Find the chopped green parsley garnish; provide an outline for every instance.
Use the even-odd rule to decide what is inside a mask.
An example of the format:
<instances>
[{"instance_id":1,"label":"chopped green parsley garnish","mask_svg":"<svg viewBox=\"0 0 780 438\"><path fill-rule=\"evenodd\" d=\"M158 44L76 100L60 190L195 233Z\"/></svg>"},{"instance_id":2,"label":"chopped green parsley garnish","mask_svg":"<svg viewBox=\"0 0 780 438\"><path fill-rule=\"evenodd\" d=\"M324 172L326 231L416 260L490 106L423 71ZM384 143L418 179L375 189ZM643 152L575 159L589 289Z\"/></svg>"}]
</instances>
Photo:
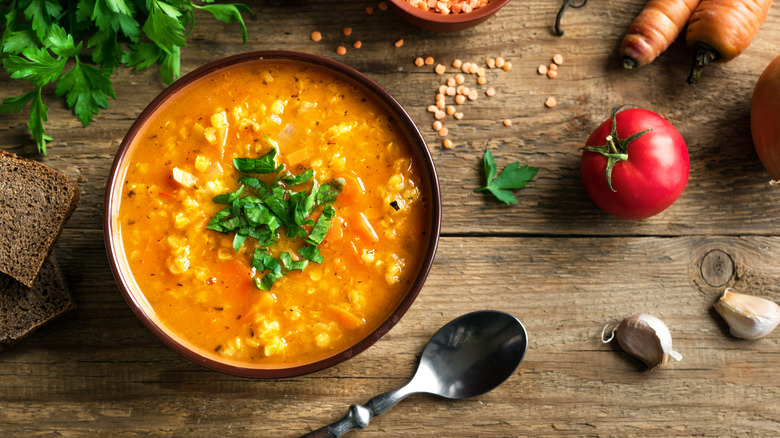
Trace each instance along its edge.
<instances>
[{"instance_id":1,"label":"chopped green parsley garnish","mask_svg":"<svg viewBox=\"0 0 780 438\"><path fill-rule=\"evenodd\" d=\"M238 180L241 185L237 190L214 196L213 203L228 205L212 217L205 228L225 234L233 233L233 249L239 251L249 238L254 239L255 249L251 265L257 272L264 274L253 281L260 290L269 290L276 281L291 270L303 270L310 261L319 264L323 261L318 246L324 240L336 212L332 204L346 183L341 179L334 179L330 183L319 185L314 178L314 171L309 169L295 176L287 172L279 176L284 166L276 166L278 150L275 141L265 138L274 148L258 159L238 158L233 160L234 167L242 173L274 175L278 176L268 185L255 176L243 175ZM289 252L280 253L278 259L269 254L268 249L278 241L281 227L289 239L301 238L305 244L297 251L300 260L295 261ZM311 190L294 191L290 188L312 180ZM315 222L313 216L318 207L322 207L321 213Z\"/></svg>"}]
</instances>

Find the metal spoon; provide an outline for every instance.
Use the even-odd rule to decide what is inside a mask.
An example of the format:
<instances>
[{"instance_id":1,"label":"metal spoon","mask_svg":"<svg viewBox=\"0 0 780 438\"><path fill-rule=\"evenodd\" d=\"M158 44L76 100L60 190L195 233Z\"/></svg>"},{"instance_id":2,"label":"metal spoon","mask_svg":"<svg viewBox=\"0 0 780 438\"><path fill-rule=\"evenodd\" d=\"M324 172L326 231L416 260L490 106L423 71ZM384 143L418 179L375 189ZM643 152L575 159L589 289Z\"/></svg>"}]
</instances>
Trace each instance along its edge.
<instances>
[{"instance_id":1,"label":"metal spoon","mask_svg":"<svg viewBox=\"0 0 780 438\"><path fill-rule=\"evenodd\" d=\"M431 339L423 351L417 371L409 383L398 389L376 396L363 405L352 405L345 417L331 424L302 436L314 438L338 437L355 427L365 428L373 417L381 414L411 393L428 393L451 399L460 399L481 395L495 388L513 374L527 351L527 334L521 322L512 315L497 311L477 311L459 317L442 327Z\"/></svg>"}]
</instances>

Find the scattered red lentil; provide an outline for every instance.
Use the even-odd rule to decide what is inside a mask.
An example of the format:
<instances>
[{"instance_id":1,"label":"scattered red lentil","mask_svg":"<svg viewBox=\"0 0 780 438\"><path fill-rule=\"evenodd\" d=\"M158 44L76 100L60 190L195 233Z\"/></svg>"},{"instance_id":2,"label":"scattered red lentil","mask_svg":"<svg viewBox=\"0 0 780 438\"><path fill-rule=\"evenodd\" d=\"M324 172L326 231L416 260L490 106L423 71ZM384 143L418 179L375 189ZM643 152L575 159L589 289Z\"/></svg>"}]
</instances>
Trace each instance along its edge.
<instances>
[{"instance_id":1,"label":"scattered red lentil","mask_svg":"<svg viewBox=\"0 0 780 438\"><path fill-rule=\"evenodd\" d=\"M553 63L549 65L549 70L556 70L558 69L558 65L554 63Z\"/></svg>"},{"instance_id":2,"label":"scattered red lentil","mask_svg":"<svg viewBox=\"0 0 780 438\"><path fill-rule=\"evenodd\" d=\"M557 77L558 75L558 74L557 70L549 70L547 73L548 78L553 79Z\"/></svg>"},{"instance_id":3,"label":"scattered red lentil","mask_svg":"<svg viewBox=\"0 0 780 438\"><path fill-rule=\"evenodd\" d=\"M455 96L456 94L456 89L453 87L447 87L446 94L449 96Z\"/></svg>"},{"instance_id":4,"label":"scattered red lentil","mask_svg":"<svg viewBox=\"0 0 780 438\"><path fill-rule=\"evenodd\" d=\"M503 64L502 69L507 72L511 70L512 66L511 62L508 62L508 61Z\"/></svg>"},{"instance_id":5,"label":"scattered red lentil","mask_svg":"<svg viewBox=\"0 0 780 438\"><path fill-rule=\"evenodd\" d=\"M457 95L459 96L455 96L455 100L456 104L460 104L459 105L464 103L466 99L466 97L462 95Z\"/></svg>"},{"instance_id":6,"label":"scattered red lentil","mask_svg":"<svg viewBox=\"0 0 780 438\"><path fill-rule=\"evenodd\" d=\"M463 84L465 81L465 79L463 75L462 74L458 74L454 77L454 81L458 84Z\"/></svg>"},{"instance_id":7,"label":"scattered red lentil","mask_svg":"<svg viewBox=\"0 0 780 438\"><path fill-rule=\"evenodd\" d=\"M459 120L463 118L464 114L461 112L457 112L453 115L454 117L454 118Z\"/></svg>"},{"instance_id":8,"label":"scattered red lentil","mask_svg":"<svg viewBox=\"0 0 780 438\"><path fill-rule=\"evenodd\" d=\"M478 66L475 64L470 64L468 71L468 73L474 74L477 73L478 69Z\"/></svg>"},{"instance_id":9,"label":"scattered red lentil","mask_svg":"<svg viewBox=\"0 0 780 438\"><path fill-rule=\"evenodd\" d=\"M429 105L428 108L428 112L435 113L438 111L438 107L437 109L436 105Z\"/></svg>"},{"instance_id":10,"label":"scattered red lentil","mask_svg":"<svg viewBox=\"0 0 780 438\"><path fill-rule=\"evenodd\" d=\"M429 56L424 59L425 65L432 65L434 62L434 58L431 56Z\"/></svg>"},{"instance_id":11,"label":"scattered red lentil","mask_svg":"<svg viewBox=\"0 0 780 438\"><path fill-rule=\"evenodd\" d=\"M380 10L384 11L388 9L388 5L386 1L383 1L379 2L378 6Z\"/></svg>"},{"instance_id":12,"label":"scattered red lentil","mask_svg":"<svg viewBox=\"0 0 780 438\"><path fill-rule=\"evenodd\" d=\"M467 97L468 97L468 99L472 101L477 99L478 98L478 94L476 90L470 90Z\"/></svg>"},{"instance_id":13,"label":"scattered red lentil","mask_svg":"<svg viewBox=\"0 0 780 438\"><path fill-rule=\"evenodd\" d=\"M496 64L496 60L493 58L488 58L486 62L487 65L490 69L495 68Z\"/></svg>"},{"instance_id":14,"label":"scattered red lentil","mask_svg":"<svg viewBox=\"0 0 780 438\"><path fill-rule=\"evenodd\" d=\"M463 72L468 74L471 64L470 62L464 62L461 66L462 73Z\"/></svg>"},{"instance_id":15,"label":"scattered red lentil","mask_svg":"<svg viewBox=\"0 0 780 438\"><path fill-rule=\"evenodd\" d=\"M451 105L449 105L448 107L447 105L446 112L449 116L450 115L454 114L456 111L455 107Z\"/></svg>"},{"instance_id":16,"label":"scattered red lentil","mask_svg":"<svg viewBox=\"0 0 780 438\"><path fill-rule=\"evenodd\" d=\"M559 65L563 63L563 56L559 54L554 54L556 55L553 55L552 59L555 64Z\"/></svg>"},{"instance_id":17,"label":"scattered red lentil","mask_svg":"<svg viewBox=\"0 0 780 438\"><path fill-rule=\"evenodd\" d=\"M504 121L503 119L503 124L508 127L512 125L512 121L509 119L505 119Z\"/></svg>"},{"instance_id":18,"label":"scattered red lentil","mask_svg":"<svg viewBox=\"0 0 780 438\"><path fill-rule=\"evenodd\" d=\"M362 42L359 40L358 40L353 43L353 47L356 49L360 49L362 46Z\"/></svg>"},{"instance_id":19,"label":"scattered red lentil","mask_svg":"<svg viewBox=\"0 0 780 438\"><path fill-rule=\"evenodd\" d=\"M417 57L414 62L414 63L417 67L421 67L424 65L424 61L422 57Z\"/></svg>"},{"instance_id":20,"label":"scattered red lentil","mask_svg":"<svg viewBox=\"0 0 780 438\"><path fill-rule=\"evenodd\" d=\"M317 31L313 31L311 34L311 39L316 42L321 41L322 37L322 36L321 32Z\"/></svg>"},{"instance_id":21,"label":"scattered red lentil","mask_svg":"<svg viewBox=\"0 0 780 438\"><path fill-rule=\"evenodd\" d=\"M369 6L365 8L366 13L370 15L371 13L372 15L374 11L373 7L372 7Z\"/></svg>"},{"instance_id":22,"label":"scattered red lentil","mask_svg":"<svg viewBox=\"0 0 780 438\"><path fill-rule=\"evenodd\" d=\"M347 52L346 48L343 46L338 46L336 49L336 53L339 55L345 55Z\"/></svg>"},{"instance_id":23,"label":"scattered red lentil","mask_svg":"<svg viewBox=\"0 0 780 438\"><path fill-rule=\"evenodd\" d=\"M437 64L435 68L435 72L440 75L444 74L446 72L446 68L445 66L441 64Z\"/></svg>"},{"instance_id":24,"label":"scattered red lentil","mask_svg":"<svg viewBox=\"0 0 780 438\"><path fill-rule=\"evenodd\" d=\"M343 35L346 36L350 36L352 33L352 28L350 27L344 27L343 30Z\"/></svg>"},{"instance_id":25,"label":"scattered red lentil","mask_svg":"<svg viewBox=\"0 0 780 438\"><path fill-rule=\"evenodd\" d=\"M479 85L483 85L486 84L487 81L485 76L481 76L477 78L477 82Z\"/></svg>"},{"instance_id":26,"label":"scattered red lentil","mask_svg":"<svg viewBox=\"0 0 780 438\"><path fill-rule=\"evenodd\" d=\"M542 75L546 75L548 71L548 68L544 65L539 65L537 69L538 74Z\"/></svg>"},{"instance_id":27,"label":"scattered red lentil","mask_svg":"<svg viewBox=\"0 0 780 438\"><path fill-rule=\"evenodd\" d=\"M462 61L459 59L455 59L452 64L453 67L456 68L460 68L462 65Z\"/></svg>"},{"instance_id":28,"label":"scattered red lentil","mask_svg":"<svg viewBox=\"0 0 780 438\"><path fill-rule=\"evenodd\" d=\"M449 78L447 81L447 86L449 87L453 87L457 85L458 83L456 79L454 78Z\"/></svg>"},{"instance_id":29,"label":"scattered red lentil","mask_svg":"<svg viewBox=\"0 0 780 438\"><path fill-rule=\"evenodd\" d=\"M492 97L493 97L496 93L495 89L491 88L488 88L485 92L487 96Z\"/></svg>"},{"instance_id":30,"label":"scattered red lentil","mask_svg":"<svg viewBox=\"0 0 780 438\"><path fill-rule=\"evenodd\" d=\"M446 127L440 127L442 128L438 130L438 135L442 137L443 137L447 136L448 132L448 128Z\"/></svg>"},{"instance_id":31,"label":"scattered red lentil","mask_svg":"<svg viewBox=\"0 0 780 438\"><path fill-rule=\"evenodd\" d=\"M495 61L495 66L499 68L502 68L505 62L505 60L501 57L497 57Z\"/></svg>"},{"instance_id":32,"label":"scattered red lentil","mask_svg":"<svg viewBox=\"0 0 780 438\"><path fill-rule=\"evenodd\" d=\"M402 39L400 39L394 43L395 48L396 47L400 47L403 46L404 42L404 40Z\"/></svg>"},{"instance_id":33,"label":"scattered red lentil","mask_svg":"<svg viewBox=\"0 0 780 438\"><path fill-rule=\"evenodd\" d=\"M438 90L438 93L441 95L445 94L447 89L447 85L441 85Z\"/></svg>"},{"instance_id":34,"label":"scattered red lentil","mask_svg":"<svg viewBox=\"0 0 780 438\"><path fill-rule=\"evenodd\" d=\"M452 140L448 139L445 139L443 142L443 146L448 149L453 147L453 143Z\"/></svg>"},{"instance_id":35,"label":"scattered red lentil","mask_svg":"<svg viewBox=\"0 0 780 438\"><path fill-rule=\"evenodd\" d=\"M443 111L437 111L434 116L438 120L444 119L442 118L446 117L446 113Z\"/></svg>"},{"instance_id":36,"label":"scattered red lentil","mask_svg":"<svg viewBox=\"0 0 780 438\"><path fill-rule=\"evenodd\" d=\"M437 120L433 122L432 126L434 130L439 131L443 126L441 121Z\"/></svg>"},{"instance_id":37,"label":"scattered red lentil","mask_svg":"<svg viewBox=\"0 0 780 438\"><path fill-rule=\"evenodd\" d=\"M555 107L557 104L557 100L552 96L551 96L547 98L545 102L545 106L546 106L549 108Z\"/></svg>"},{"instance_id":38,"label":"scattered red lentil","mask_svg":"<svg viewBox=\"0 0 780 438\"><path fill-rule=\"evenodd\" d=\"M439 109L444 109L444 108L446 105L444 99L440 99L442 100L437 100L436 104L435 106Z\"/></svg>"}]
</instances>

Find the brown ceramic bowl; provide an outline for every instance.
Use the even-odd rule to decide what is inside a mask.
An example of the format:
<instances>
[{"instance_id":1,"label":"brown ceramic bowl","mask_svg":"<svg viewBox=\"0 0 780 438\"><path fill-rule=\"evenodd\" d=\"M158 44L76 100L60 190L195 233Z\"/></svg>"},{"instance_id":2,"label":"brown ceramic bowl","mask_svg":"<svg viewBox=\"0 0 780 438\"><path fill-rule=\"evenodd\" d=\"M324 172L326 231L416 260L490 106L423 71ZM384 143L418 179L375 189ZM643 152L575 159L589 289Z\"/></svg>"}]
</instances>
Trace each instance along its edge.
<instances>
[{"instance_id":1,"label":"brown ceramic bowl","mask_svg":"<svg viewBox=\"0 0 780 438\"><path fill-rule=\"evenodd\" d=\"M485 21L510 1L508 0L492 0L485 6L468 13L452 14L443 15L439 13L426 11L413 7L405 0L390 0L391 7L403 18L415 25L423 29L438 32L455 32L475 26Z\"/></svg>"},{"instance_id":2,"label":"brown ceramic bowl","mask_svg":"<svg viewBox=\"0 0 780 438\"><path fill-rule=\"evenodd\" d=\"M149 104L130 128L119 148L111 169L105 196L104 229L105 243L111 268L120 289L130 307L143 324L168 346L186 358L214 370L237 376L256 378L282 378L312 373L340 363L363 351L377 341L396 324L412 304L421 289L433 262L441 227L441 204L439 184L433 161L423 138L412 119L396 100L378 84L363 74L345 65L329 59L305 53L282 51L260 51L241 54L216 61L199 68L183 77L166 89ZM345 79L363 90L385 108L391 116L395 118L411 145L415 159L419 162L424 186L419 189L428 200L429 214L426 220L426 250L419 270L401 302L377 328L366 337L347 348L321 360L286 367L257 365L226 359L196 347L163 325L133 279L119 233L117 213L122 194L122 186L131 153L146 124L175 97L186 92L191 85L207 79L220 71L242 65L272 63L281 61L313 65Z\"/></svg>"}]
</instances>

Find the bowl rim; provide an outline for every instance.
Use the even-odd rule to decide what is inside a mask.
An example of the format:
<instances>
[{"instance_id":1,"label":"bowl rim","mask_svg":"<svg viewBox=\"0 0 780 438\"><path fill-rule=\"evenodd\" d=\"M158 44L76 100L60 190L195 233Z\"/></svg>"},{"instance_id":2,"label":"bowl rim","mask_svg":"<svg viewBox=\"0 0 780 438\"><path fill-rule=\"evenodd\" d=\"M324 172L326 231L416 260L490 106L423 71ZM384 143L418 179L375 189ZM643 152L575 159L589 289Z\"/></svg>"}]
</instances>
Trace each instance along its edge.
<instances>
[{"instance_id":1,"label":"bowl rim","mask_svg":"<svg viewBox=\"0 0 780 438\"><path fill-rule=\"evenodd\" d=\"M371 346L395 326L410 307L422 289L432 267L441 232L442 203L439 182L433 159L423 136L407 112L391 94L376 82L356 69L334 60L305 52L277 50L262 50L241 53L212 61L185 75L163 90L148 104L131 125L119 146L110 169L104 197L103 232L108 260L115 280L122 294L136 316L162 342L182 356L196 363L216 371L240 377L255 378L284 378L309 374L329 368L357 355ZM430 194L429 242L419 270L409 291L393 312L375 329L367 336L347 349L315 361L288 367L264 367L236 362L222 362L201 354L199 349L189 348L170 336L143 310L142 293L132 294L132 275L125 276L120 266L122 259L113 248L121 249L120 239L112 217L116 187L124 173L124 163L129 155L130 145L156 111L185 88L207 76L218 71L264 60L294 61L319 67L360 86L390 113L403 130L422 161L420 166Z\"/></svg>"},{"instance_id":2,"label":"bowl rim","mask_svg":"<svg viewBox=\"0 0 780 438\"><path fill-rule=\"evenodd\" d=\"M405 0L389 0L392 4L406 13L422 21L427 22L446 24L458 24L467 23L485 18L495 13L509 2L509 0L491 0L484 6L467 13L451 14L444 15L436 12L424 11L418 8L413 7Z\"/></svg>"}]
</instances>

